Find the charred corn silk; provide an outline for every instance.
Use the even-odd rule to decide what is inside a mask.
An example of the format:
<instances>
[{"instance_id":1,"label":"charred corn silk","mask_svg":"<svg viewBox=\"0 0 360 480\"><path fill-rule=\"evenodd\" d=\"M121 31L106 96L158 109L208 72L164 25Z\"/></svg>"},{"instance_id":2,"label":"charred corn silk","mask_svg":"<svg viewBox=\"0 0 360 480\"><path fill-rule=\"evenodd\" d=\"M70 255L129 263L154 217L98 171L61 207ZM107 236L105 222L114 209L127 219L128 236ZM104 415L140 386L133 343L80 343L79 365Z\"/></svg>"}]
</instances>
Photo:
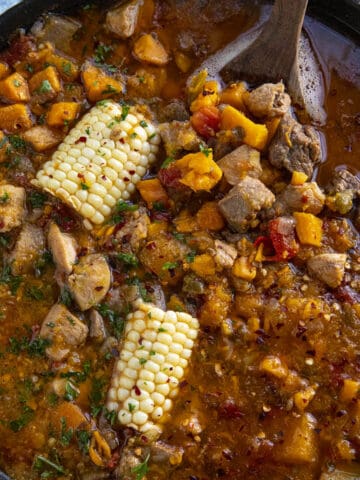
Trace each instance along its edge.
<instances>
[{"instance_id":1,"label":"charred corn silk","mask_svg":"<svg viewBox=\"0 0 360 480\"><path fill-rule=\"evenodd\" d=\"M125 332L119 359L115 365L112 381L107 400L107 409L118 411L118 419L120 424L132 427L141 432L157 431L161 432L163 423L167 420L175 398L179 390L179 384L184 377L199 328L199 321L187 313L171 311L164 311L149 303L137 301L135 311L128 316Z\"/></svg>"},{"instance_id":2,"label":"charred corn silk","mask_svg":"<svg viewBox=\"0 0 360 480\"><path fill-rule=\"evenodd\" d=\"M154 125L133 107L123 106L109 100L101 101L87 113L70 132L54 153L50 161L46 162L38 172L33 184L57 197L72 207L83 217L86 228L91 229L96 225L102 225L111 214L112 209L118 200L127 200L135 190L136 183L142 178L150 164L155 161L161 139Z\"/></svg>"}]
</instances>

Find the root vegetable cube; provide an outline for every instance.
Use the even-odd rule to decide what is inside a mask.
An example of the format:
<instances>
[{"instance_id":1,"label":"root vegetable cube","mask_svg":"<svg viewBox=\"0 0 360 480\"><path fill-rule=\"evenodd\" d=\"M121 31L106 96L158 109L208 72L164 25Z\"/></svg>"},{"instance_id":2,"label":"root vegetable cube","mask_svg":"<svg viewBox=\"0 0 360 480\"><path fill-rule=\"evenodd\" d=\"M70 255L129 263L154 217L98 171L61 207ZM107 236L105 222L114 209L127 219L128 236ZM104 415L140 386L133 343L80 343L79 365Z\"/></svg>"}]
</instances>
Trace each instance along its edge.
<instances>
[{"instance_id":1,"label":"root vegetable cube","mask_svg":"<svg viewBox=\"0 0 360 480\"><path fill-rule=\"evenodd\" d=\"M63 135L61 132L53 130L46 126L35 126L28 130L23 134L23 138L32 145L37 152L41 152L49 149L54 147L60 143L63 139Z\"/></svg>"},{"instance_id":2,"label":"root vegetable cube","mask_svg":"<svg viewBox=\"0 0 360 480\"><path fill-rule=\"evenodd\" d=\"M4 98L5 101L10 102L26 102L30 100L30 95L28 85L26 79L22 77L19 73L14 73L0 82L0 97Z\"/></svg>"},{"instance_id":3,"label":"root vegetable cube","mask_svg":"<svg viewBox=\"0 0 360 480\"><path fill-rule=\"evenodd\" d=\"M10 68L9 67L6 63L2 62L0 62L0 79L2 79L6 77L10 72Z\"/></svg>"},{"instance_id":4,"label":"root vegetable cube","mask_svg":"<svg viewBox=\"0 0 360 480\"><path fill-rule=\"evenodd\" d=\"M16 103L18 104L11 105L4 107L0 107L0 129L10 133L13 133L30 128L33 123L30 113L29 109L25 105Z\"/></svg>"},{"instance_id":5,"label":"root vegetable cube","mask_svg":"<svg viewBox=\"0 0 360 480\"><path fill-rule=\"evenodd\" d=\"M140 61L158 66L163 66L167 64L169 60L169 56L164 47L159 40L150 34L145 34L140 37L136 42L134 46L134 54Z\"/></svg>"},{"instance_id":6,"label":"root vegetable cube","mask_svg":"<svg viewBox=\"0 0 360 480\"><path fill-rule=\"evenodd\" d=\"M43 103L51 99L55 98L58 93L62 90L62 87L59 75L55 67L50 66L45 69L33 75L29 81L29 85L31 94L35 96L39 103Z\"/></svg>"},{"instance_id":7,"label":"root vegetable cube","mask_svg":"<svg viewBox=\"0 0 360 480\"><path fill-rule=\"evenodd\" d=\"M82 74L82 78L88 99L92 102L96 102L100 100L108 98L116 94L120 94L123 90L123 85L117 80L108 75L106 75L104 71L99 68L95 67L89 63L86 63L84 70Z\"/></svg>"},{"instance_id":8,"label":"root vegetable cube","mask_svg":"<svg viewBox=\"0 0 360 480\"><path fill-rule=\"evenodd\" d=\"M78 103L74 102L60 102L52 105L48 113L47 117L47 121L48 125L55 127L60 127L66 125L66 124L75 120L79 112L80 107Z\"/></svg>"},{"instance_id":9,"label":"root vegetable cube","mask_svg":"<svg viewBox=\"0 0 360 480\"><path fill-rule=\"evenodd\" d=\"M267 143L268 137L268 131L265 125L255 123L246 117L243 113L229 105L224 108L221 117L221 128L225 130L230 130L237 127L242 127L245 132L244 143L259 150L264 149Z\"/></svg>"}]
</instances>

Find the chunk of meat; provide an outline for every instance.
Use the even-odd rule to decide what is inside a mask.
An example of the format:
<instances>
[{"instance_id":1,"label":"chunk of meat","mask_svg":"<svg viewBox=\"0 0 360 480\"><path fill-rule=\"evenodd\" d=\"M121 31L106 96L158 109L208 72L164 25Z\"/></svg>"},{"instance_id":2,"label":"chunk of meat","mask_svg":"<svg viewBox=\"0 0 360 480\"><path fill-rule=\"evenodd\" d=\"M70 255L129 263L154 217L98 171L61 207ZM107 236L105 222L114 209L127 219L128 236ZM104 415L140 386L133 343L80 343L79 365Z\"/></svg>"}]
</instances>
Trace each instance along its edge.
<instances>
[{"instance_id":1,"label":"chunk of meat","mask_svg":"<svg viewBox=\"0 0 360 480\"><path fill-rule=\"evenodd\" d=\"M0 233L7 232L21 225L25 214L25 192L24 188L6 184L4 185L0 185Z\"/></svg>"},{"instance_id":2,"label":"chunk of meat","mask_svg":"<svg viewBox=\"0 0 360 480\"><path fill-rule=\"evenodd\" d=\"M118 6L108 11L106 18L106 27L109 31L109 32L122 39L125 39L130 37L134 34L137 24L139 16L140 8L143 4L143 0L131 0L133 1L127 2L123 5Z\"/></svg>"},{"instance_id":3,"label":"chunk of meat","mask_svg":"<svg viewBox=\"0 0 360 480\"><path fill-rule=\"evenodd\" d=\"M18 275L30 272L33 267L35 262L43 252L45 247L45 238L42 229L34 225L26 224L21 231L14 248L9 257L9 263L11 263L11 270L14 275Z\"/></svg>"},{"instance_id":4,"label":"chunk of meat","mask_svg":"<svg viewBox=\"0 0 360 480\"><path fill-rule=\"evenodd\" d=\"M223 172L227 182L231 185L237 185L241 178L247 175L255 178L259 178L262 172L262 168L260 162L260 153L255 149L246 145L242 145L231 152L219 160L217 163Z\"/></svg>"},{"instance_id":5,"label":"chunk of meat","mask_svg":"<svg viewBox=\"0 0 360 480\"><path fill-rule=\"evenodd\" d=\"M308 182L301 185L288 185L278 197L274 206L277 214L291 213L297 211L301 211L315 215L321 212L324 206L325 200L325 196L318 186L316 182Z\"/></svg>"},{"instance_id":6,"label":"chunk of meat","mask_svg":"<svg viewBox=\"0 0 360 480\"><path fill-rule=\"evenodd\" d=\"M338 287L341 283L344 276L345 266L346 261L347 257L346 254L330 253L316 255L307 261L307 266L310 273L329 286L333 288Z\"/></svg>"},{"instance_id":7,"label":"chunk of meat","mask_svg":"<svg viewBox=\"0 0 360 480\"><path fill-rule=\"evenodd\" d=\"M284 168L291 172L296 171L304 172L310 177L312 176L314 167L320 160L321 152L320 140L319 135L315 129L308 125L302 125L299 123L288 114L283 118L271 143L269 149L269 159L271 164L277 168Z\"/></svg>"},{"instance_id":8,"label":"chunk of meat","mask_svg":"<svg viewBox=\"0 0 360 480\"><path fill-rule=\"evenodd\" d=\"M38 125L33 127L26 131L23 135L24 140L30 143L34 149L38 152L42 152L46 150L50 149L58 145L64 138L64 134L61 132L42 125Z\"/></svg>"},{"instance_id":9,"label":"chunk of meat","mask_svg":"<svg viewBox=\"0 0 360 480\"><path fill-rule=\"evenodd\" d=\"M159 126L159 131L165 146L166 154L170 157L176 156L176 154L183 150L190 151L198 151L201 141L197 134L191 125L189 121L182 122L176 121L168 123L164 123Z\"/></svg>"},{"instance_id":10,"label":"chunk of meat","mask_svg":"<svg viewBox=\"0 0 360 480\"><path fill-rule=\"evenodd\" d=\"M42 324L40 332L40 337L47 339L51 341L51 345L46 349L46 353L49 358L55 361L60 361L68 355L72 347L80 346L85 342L88 332L88 327L67 309L65 305L59 304L55 304L48 313Z\"/></svg>"},{"instance_id":11,"label":"chunk of meat","mask_svg":"<svg viewBox=\"0 0 360 480\"><path fill-rule=\"evenodd\" d=\"M105 340L106 336L106 331L104 322L102 317L98 311L94 309L92 309L90 313L90 334L89 332L90 337L94 339L97 342L101 343Z\"/></svg>"},{"instance_id":12,"label":"chunk of meat","mask_svg":"<svg viewBox=\"0 0 360 480\"><path fill-rule=\"evenodd\" d=\"M329 194L333 195L337 193L346 191L347 190L351 190L354 196L360 197L360 178L354 175L347 170L341 170L335 172L329 184L327 185L326 190Z\"/></svg>"},{"instance_id":13,"label":"chunk of meat","mask_svg":"<svg viewBox=\"0 0 360 480\"><path fill-rule=\"evenodd\" d=\"M254 90L246 95L244 95L244 102L250 113L257 117L261 118L266 117L270 118L284 115L289 109L291 102L290 96L285 91L284 84L280 82L276 84L270 83L264 84Z\"/></svg>"},{"instance_id":14,"label":"chunk of meat","mask_svg":"<svg viewBox=\"0 0 360 480\"><path fill-rule=\"evenodd\" d=\"M111 272L108 264L105 258L100 254L91 254L81 258L78 264L74 265L73 272L69 277L67 283L73 297L79 306L80 310L84 311L89 309L102 301L106 295L110 287L111 281Z\"/></svg>"},{"instance_id":15,"label":"chunk of meat","mask_svg":"<svg viewBox=\"0 0 360 480\"><path fill-rule=\"evenodd\" d=\"M40 42L50 42L58 49L71 55L72 53L72 41L74 36L81 26L80 22L68 17L60 15L50 14L39 21L35 23L32 29L33 34Z\"/></svg>"},{"instance_id":16,"label":"chunk of meat","mask_svg":"<svg viewBox=\"0 0 360 480\"><path fill-rule=\"evenodd\" d=\"M231 227L240 232L244 232L249 228L253 228L258 224L257 213L264 208L268 208L273 204L275 197L271 191L259 180L248 176L246 176L235 186L231 190L223 199L219 201L219 207L221 212L224 216Z\"/></svg>"},{"instance_id":17,"label":"chunk of meat","mask_svg":"<svg viewBox=\"0 0 360 480\"><path fill-rule=\"evenodd\" d=\"M57 224L52 222L50 225L48 233L48 244L53 256L53 258L58 270L67 274L70 274L72 271L77 258L77 243L75 239L70 235L62 232L61 231Z\"/></svg>"},{"instance_id":18,"label":"chunk of meat","mask_svg":"<svg viewBox=\"0 0 360 480\"><path fill-rule=\"evenodd\" d=\"M116 469L116 478L127 479L131 479L133 476L133 469L139 466L142 460L135 453L133 448L126 446L122 451L119 463Z\"/></svg>"},{"instance_id":19,"label":"chunk of meat","mask_svg":"<svg viewBox=\"0 0 360 480\"><path fill-rule=\"evenodd\" d=\"M184 449L180 446L170 445L163 441L159 440L151 445L151 457L153 462L161 464L169 464L172 466L178 465L182 462L182 458L184 453Z\"/></svg>"},{"instance_id":20,"label":"chunk of meat","mask_svg":"<svg viewBox=\"0 0 360 480\"><path fill-rule=\"evenodd\" d=\"M217 265L223 268L231 268L233 265L237 256L237 252L236 248L231 245L219 240L215 240L214 244L215 248L210 250L214 257L215 261Z\"/></svg>"},{"instance_id":21,"label":"chunk of meat","mask_svg":"<svg viewBox=\"0 0 360 480\"><path fill-rule=\"evenodd\" d=\"M217 133L215 137L210 138L208 142L209 146L212 147L214 159L217 160L221 159L228 154L243 144L243 140L245 135L245 130L241 127L237 127L230 130L221 130Z\"/></svg>"},{"instance_id":22,"label":"chunk of meat","mask_svg":"<svg viewBox=\"0 0 360 480\"><path fill-rule=\"evenodd\" d=\"M189 120L189 113L184 102L178 99L174 99L165 106L160 106L158 113L158 118L159 122L165 122L178 121L183 122Z\"/></svg>"},{"instance_id":23,"label":"chunk of meat","mask_svg":"<svg viewBox=\"0 0 360 480\"><path fill-rule=\"evenodd\" d=\"M129 221L118 231L116 235L116 239L120 242L124 243L125 245L130 246L132 251L137 252L141 248L142 244L147 237L148 227L150 223L149 218L147 214L140 211L135 211Z\"/></svg>"}]
</instances>

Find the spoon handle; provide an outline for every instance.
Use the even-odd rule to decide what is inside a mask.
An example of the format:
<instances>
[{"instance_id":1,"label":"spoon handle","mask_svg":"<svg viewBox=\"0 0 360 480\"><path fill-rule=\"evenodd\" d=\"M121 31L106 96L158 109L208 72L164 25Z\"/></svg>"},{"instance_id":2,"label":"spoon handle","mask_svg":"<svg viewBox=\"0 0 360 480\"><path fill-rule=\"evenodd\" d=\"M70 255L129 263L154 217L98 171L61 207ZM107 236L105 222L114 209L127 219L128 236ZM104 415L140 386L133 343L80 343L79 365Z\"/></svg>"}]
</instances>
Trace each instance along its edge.
<instances>
[{"instance_id":1,"label":"spoon handle","mask_svg":"<svg viewBox=\"0 0 360 480\"><path fill-rule=\"evenodd\" d=\"M288 84L293 68L296 67L299 41L300 36L308 0L275 0L271 15L259 36L250 46L231 62L231 63L225 70L225 78L229 75L233 78L244 79L251 82L268 81L270 80L275 81L283 80Z\"/></svg>"}]
</instances>

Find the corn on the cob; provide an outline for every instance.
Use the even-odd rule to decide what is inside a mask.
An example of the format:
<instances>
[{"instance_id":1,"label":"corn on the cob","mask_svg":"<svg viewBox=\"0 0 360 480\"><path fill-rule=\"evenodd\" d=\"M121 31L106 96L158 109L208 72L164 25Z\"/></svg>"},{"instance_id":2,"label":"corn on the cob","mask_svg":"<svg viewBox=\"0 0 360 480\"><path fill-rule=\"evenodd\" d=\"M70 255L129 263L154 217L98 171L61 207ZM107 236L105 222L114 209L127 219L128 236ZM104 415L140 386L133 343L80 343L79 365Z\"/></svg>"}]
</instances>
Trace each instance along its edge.
<instances>
[{"instance_id":1,"label":"corn on the cob","mask_svg":"<svg viewBox=\"0 0 360 480\"><path fill-rule=\"evenodd\" d=\"M149 303L137 301L135 311L128 315L120 357L115 366L112 381L107 400L107 409L117 411L120 424L132 427L143 433L151 431L161 432L163 423L167 420L175 397L178 393L180 382L184 377L192 351L193 345L198 333L199 323L197 319L186 313L171 311L164 311Z\"/></svg>"},{"instance_id":2,"label":"corn on the cob","mask_svg":"<svg viewBox=\"0 0 360 480\"><path fill-rule=\"evenodd\" d=\"M144 175L148 167L156 158L160 138L155 127L134 107L122 106L112 101L108 100L98 103L77 123L54 153L50 161L46 162L38 172L33 184L54 195L75 209L84 219L85 226L90 230L95 225L101 225L110 216L112 208L119 199L127 200L135 190L135 185Z\"/></svg>"}]
</instances>

